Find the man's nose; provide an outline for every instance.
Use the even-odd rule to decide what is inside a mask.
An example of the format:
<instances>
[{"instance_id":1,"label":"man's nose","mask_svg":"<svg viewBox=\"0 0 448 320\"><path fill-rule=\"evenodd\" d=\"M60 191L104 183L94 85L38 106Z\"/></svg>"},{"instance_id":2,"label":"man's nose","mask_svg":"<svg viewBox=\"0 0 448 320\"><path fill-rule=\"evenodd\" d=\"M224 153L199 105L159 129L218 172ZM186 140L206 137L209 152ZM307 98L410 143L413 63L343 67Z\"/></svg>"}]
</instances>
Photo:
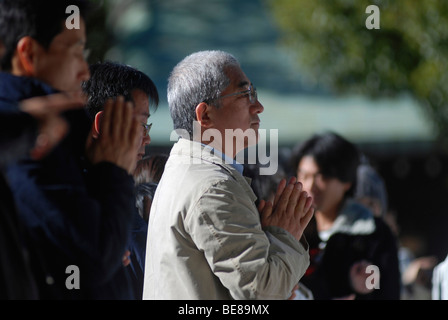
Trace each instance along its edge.
<instances>
[{"instance_id":1,"label":"man's nose","mask_svg":"<svg viewBox=\"0 0 448 320\"><path fill-rule=\"evenodd\" d=\"M264 110L264 106L257 100L254 105L255 106L254 111L254 112L258 114L258 113L262 113Z\"/></svg>"},{"instance_id":2,"label":"man's nose","mask_svg":"<svg viewBox=\"0 0 448 320\"><path fill-rule=\"evenodd\" d=\"M150 144L151 142L151 138L149 134L143 137L143 139L142 144L145 145L145 146Z\"/></svg>"}]
</instances>

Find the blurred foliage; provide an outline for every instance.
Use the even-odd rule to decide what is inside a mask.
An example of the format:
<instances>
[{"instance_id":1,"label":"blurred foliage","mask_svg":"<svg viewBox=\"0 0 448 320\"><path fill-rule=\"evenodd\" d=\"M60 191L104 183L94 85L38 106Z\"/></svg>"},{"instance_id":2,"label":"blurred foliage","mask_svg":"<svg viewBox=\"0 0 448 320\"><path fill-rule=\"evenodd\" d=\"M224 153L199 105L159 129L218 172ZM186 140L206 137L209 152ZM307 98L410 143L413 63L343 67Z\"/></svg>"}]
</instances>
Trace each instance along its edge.
<instances>
[{"instance_id":1,"label":"blurred foliage","mask_svg":"<svg viewBox=\"0 0 448 320\"><path fill-rule=\"evenodd\" d=\"M365 94L371 97L389 97L402 94L410 94L417 100L433 123L443 145L448 145L448 29L448 0L427 0L423 1L403 0L331 0L267 0L276 21L281 29L283 41L297 52L298 63L311 83L322 85L336 92ZM365 11L369 5L377 5L380 11L380 29L367 29L365 23L370 14Z\"/></svg>"},{"instance_id":2,"label":"blurred foliage","mask_svg":"<svg viewBox=\"0 0 448 320\"><path fill-rule=\"evenodd\" d=\"M104 60L106 53L110 48L113 45L114 39L112 32L107 27L107 21L109 9L108 4L109 1L99 0L90 0L91 8L86 20L87 38L87 48L90 49L90 54L88 60L89 63L93 63Z\"/></svg>"}]
</instances>

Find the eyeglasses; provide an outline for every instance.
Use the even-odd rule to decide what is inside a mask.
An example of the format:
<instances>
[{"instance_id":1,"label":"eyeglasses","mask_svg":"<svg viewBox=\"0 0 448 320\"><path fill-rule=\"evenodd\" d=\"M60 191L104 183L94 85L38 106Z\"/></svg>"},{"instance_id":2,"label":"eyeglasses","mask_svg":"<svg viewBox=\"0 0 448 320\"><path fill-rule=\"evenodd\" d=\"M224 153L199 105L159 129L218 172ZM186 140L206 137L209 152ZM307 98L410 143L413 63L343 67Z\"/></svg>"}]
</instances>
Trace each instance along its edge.
<instances>
[{"instance_id":1,"label":"eyeglasses","mask_svg":"<svg viewBox=\"0 0 448 320\"><path fill-rule=\"evenodd\" d=\"M255 87L251 85L248 88L248 90L246 90L239 92L233 93L218 97L217 99L221 99L227 97L239 95L248 93L248 95L250 103L255 103L258 99L257 95L257 91Z\"/></svg>"},{"instance_id":2,"label":"eyeglasses","mask_svg":"<svg viewBox=\"0 0 448 320\"><path fill-rule=\"evenodd\" d=\"M148 124L142 123L143 129L144 127L143 135L144 137L149 136L149 133L152 127L152 123Z\"/></svg>"}]
</instances>

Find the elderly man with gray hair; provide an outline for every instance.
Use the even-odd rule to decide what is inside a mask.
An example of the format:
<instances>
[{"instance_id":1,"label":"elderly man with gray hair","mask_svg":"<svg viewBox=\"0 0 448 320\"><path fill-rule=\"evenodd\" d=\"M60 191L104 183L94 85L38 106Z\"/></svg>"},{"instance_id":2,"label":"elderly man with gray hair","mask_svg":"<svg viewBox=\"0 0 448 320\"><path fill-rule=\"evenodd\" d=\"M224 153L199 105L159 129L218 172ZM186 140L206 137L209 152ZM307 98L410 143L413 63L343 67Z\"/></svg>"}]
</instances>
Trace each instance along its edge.
<instances>
[{"instance_id":1,"label":"elderly man with gray hair","mask_svg":"<svg viewBox=\"0 0 448 320\"><path fill-rule=\"evenodd\" d=\"M258 209L254 203L256 199L249 182L242 174L242 164L234 160L236 154L258 141L259 115L265 108L258 102L256 89L243 71L233 55L220 51L204 51L190 54L174 68L169 79L168 88L168 101L174 127L180 138L172 149L152 204L149 223L143 299L288 299L309 265L308 245L302 234L314 212L311 206L312 200L302 189L302 185L294 177L280 182L273 202L261 200Z\"/></svg>"}]
</instances>

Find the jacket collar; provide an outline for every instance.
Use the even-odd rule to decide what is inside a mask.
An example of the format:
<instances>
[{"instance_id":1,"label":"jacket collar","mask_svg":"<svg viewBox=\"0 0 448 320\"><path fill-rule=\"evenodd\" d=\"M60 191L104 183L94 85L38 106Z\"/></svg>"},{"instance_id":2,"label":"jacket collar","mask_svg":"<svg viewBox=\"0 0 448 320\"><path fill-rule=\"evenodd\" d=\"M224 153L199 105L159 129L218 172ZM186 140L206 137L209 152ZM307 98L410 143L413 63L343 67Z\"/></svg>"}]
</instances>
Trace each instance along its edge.
<instances>
[{"instance_id":1,"label":"jacket collar","mask_svg":"<svg viewBox=\"0 0 448 320\"><path fill-rule=\"evenodd\" d=\"M0 100L16 105L19 101L33 97L47 95L52 94L58 92L48 85L35 78L15 76L11 74L3 72L0 72Z\"/></svg>"},{"instance_id":2,"label":"jacket collar","mask_svg":"<svg viewBox=\"0 0 448 320\"><path fill-rule=\"evenodd\" d=\"M251 182L251 178L245 177L236 169L230 164L226 163L225 159L223 157L215 155L212 148L209 147L198 142L182 138L180 138L175 144L172 149L170 154L175 155L184 156L181 158L189 162L187 164L200 164L204 162L217 165L225 170L236 180L242 185L250 196L254 202L257 198L250 186Z\"/></svg>"},{"instance_id":3,"label":"jacket collar","mask_svg":"<svg viewBox=\"0 0 448 320\"><path fill-rule=\"evenodd\" d=\"M375 222L374 217L372 212L364 206L352 200L347 200L346 204L345 204L340 213L336 219L331 229L331 234L338 233L343 233L353 235L364 235L373 233L375 230Z\"/></svg>"},{"instance_id":4,"label":"jacket collar","mask_svg":"<svg viewBox=\"0 0 448 320\"><path fill-rule=\"evenodd\" d=\"M243 172L244 168L242 164L238 163L236 160L232 159L217 149L211 147L207 145L201 144L205 147L203 148L209 148L211 153L215 154L214 155L219 157L223 159L226 164L229 164L234 168L241 174L243 174Z\"/></svg>"}]
</instances>

